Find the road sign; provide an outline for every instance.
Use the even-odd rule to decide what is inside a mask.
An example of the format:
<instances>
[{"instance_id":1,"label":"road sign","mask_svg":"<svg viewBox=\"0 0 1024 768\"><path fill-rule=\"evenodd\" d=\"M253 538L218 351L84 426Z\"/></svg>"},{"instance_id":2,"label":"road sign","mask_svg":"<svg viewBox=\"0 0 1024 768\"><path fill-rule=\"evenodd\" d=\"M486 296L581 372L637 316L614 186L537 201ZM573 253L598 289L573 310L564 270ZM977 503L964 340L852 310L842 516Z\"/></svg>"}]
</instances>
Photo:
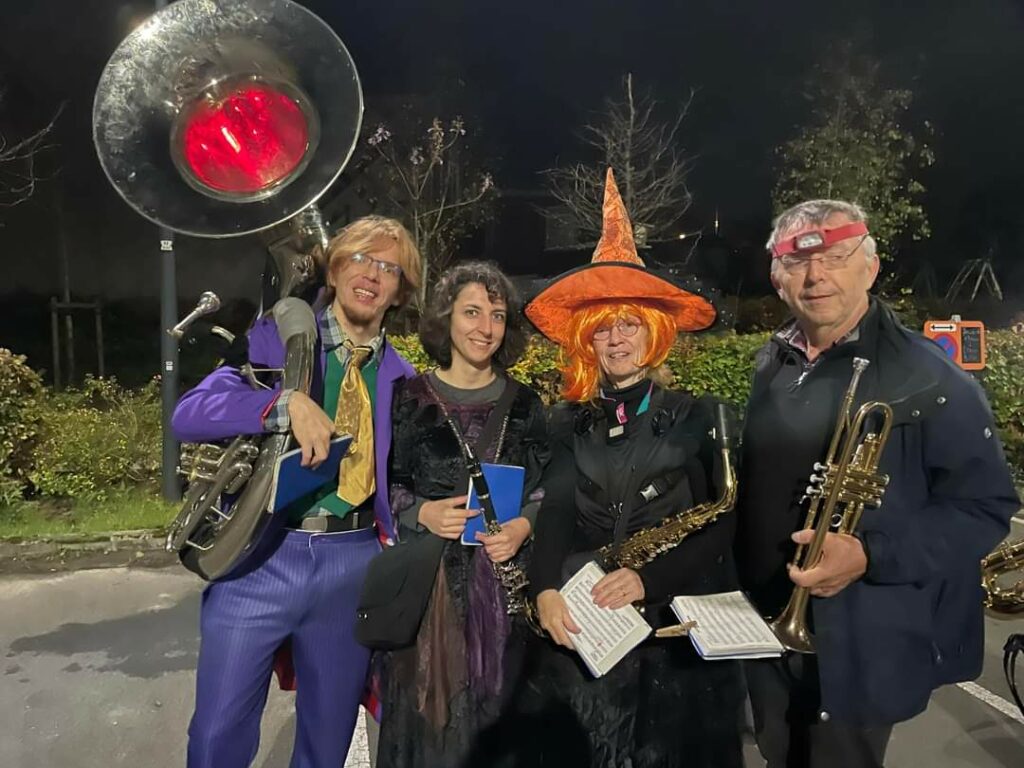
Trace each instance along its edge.
<instances>
[{"instance_id":1,"label":"road sign","mask_svg":"<svg viewBox=\"0 0 1024 768\"><path fill-rule=\"evenodd\" d=\"M944 321L929 320L925 322L923 332L925 336L934 340L954 362L964 370L981 370L985 368L986 360L985 327L981 321L964 321L955 316L952 320Z\"/></svg>"}]
</instances>

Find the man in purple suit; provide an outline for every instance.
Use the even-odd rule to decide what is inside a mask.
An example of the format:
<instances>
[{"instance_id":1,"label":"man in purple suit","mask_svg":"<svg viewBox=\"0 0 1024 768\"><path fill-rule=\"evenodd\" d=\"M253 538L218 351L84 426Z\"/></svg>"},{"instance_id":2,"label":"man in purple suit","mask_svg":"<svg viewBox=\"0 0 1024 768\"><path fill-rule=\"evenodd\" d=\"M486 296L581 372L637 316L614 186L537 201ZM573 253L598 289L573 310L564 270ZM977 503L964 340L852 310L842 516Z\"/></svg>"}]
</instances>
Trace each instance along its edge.
<instances>
[{"instance_id":1,"label":"man in purple suit","mask_svg":"<svg viewBox=\"0 0 1024 768\"><path fill-rule=\"evenodd\" d=\"M287 526L264 561L240 576L211 584L203 594L196 706L189 730L188 763L189 768L242 768L251 764L258 750L260 719L266 700L276 650L290 640L297 684L297 729L291 768L340 768L345 761L366 676L370 653L353 639L357 599L367 566L383 543L394 543L395 527L388 499L386 472L391 438L390 411L395 384L415 372L386 341L382 323L387 310L404 304L416 292L422 276L420 255L407 230L395 220L372 216L354 221L331 240L326 253L327 306L318 316L320 357L310 394L287 390L253 390L236 367L223 365L180 400L171 423L178 439L191 442L218 440L241 434L291 432L306 465L318 465L326 458L332 437L356 409L372 427L371 447L351 475L365 475L359 491L333 483L286 509ZM249 362L256 368L282 368L285 350L273 319L264 316L249 332ZM354 391L361 395L363 407L351 406Z\"/></svg>"}]
</instances>

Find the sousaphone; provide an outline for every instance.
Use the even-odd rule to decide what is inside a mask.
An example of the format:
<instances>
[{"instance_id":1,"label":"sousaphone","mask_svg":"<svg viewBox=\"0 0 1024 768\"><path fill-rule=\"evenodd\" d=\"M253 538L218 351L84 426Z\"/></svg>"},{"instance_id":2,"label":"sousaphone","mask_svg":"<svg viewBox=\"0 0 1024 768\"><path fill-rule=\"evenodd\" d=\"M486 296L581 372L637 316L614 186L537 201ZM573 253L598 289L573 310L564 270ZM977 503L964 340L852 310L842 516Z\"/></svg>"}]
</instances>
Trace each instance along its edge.
<instances>
[{"instance_id":1,"label":"sousaphone","mask_svg":"<svg viewBox=\"0 0 1024 768\"><path fill-rule=\"evenodd\" d=\"M134 30L113 53L100 79L93 109L93 137L104 172L127 204L153 223L190 236L222 238L266 231L274 233L269 270L276 293L271 309L286 349L285 368L278 373L285 386L307 391L315 358L316 322L308 304L297 297L316 275L311 246L326 244L325 231L314 204L339 176L354 150L362 121L363 99L356 68L342 41L321 19L291 0L179 0L162 9ZM168 535L167 548L178 551L185 566L212 581L238 574L252 562L280 521L269 511L273 469L279 456L291 446L289 434L238 437L224 445L184 446L180 471L189 481L184 504ZM253 370L243 371L254 386L265 386ZM294 237L280 237L286 221L295 231Z\"/></svg>"}]
</instances>

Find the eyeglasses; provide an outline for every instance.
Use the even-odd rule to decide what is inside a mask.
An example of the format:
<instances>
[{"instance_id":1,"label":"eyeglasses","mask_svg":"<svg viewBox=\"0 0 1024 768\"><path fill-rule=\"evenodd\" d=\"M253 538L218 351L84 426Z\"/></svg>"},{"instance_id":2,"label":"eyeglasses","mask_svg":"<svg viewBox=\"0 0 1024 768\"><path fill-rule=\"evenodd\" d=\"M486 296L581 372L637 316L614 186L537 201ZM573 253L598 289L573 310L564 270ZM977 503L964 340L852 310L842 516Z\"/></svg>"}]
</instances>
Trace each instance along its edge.
<instances>
[{"instance_id":1,"label":"eyeglasses","mask_svg":"<svg viewBox=\"0 0 1024 768\"><path fill-rule=\"evenodd\" d=\"M616 328L623 337L632 337L637 333L642 324L639 320L623 318L616 321L613 326L606 326L595 329L592 336L592 340L598 340L602 341L610 339L612 328Z\"/></svg>"},{"instance_id":2,"label":"eyeglasses","mask_svg":"<svg viewBox=\"0 0 1024 768\"><path fill-rule=\"evenodd\" d=\"M376 266L379 272L399 279L403 273L402 267L400 265L387 261L376 259L366 254L359 252L351 254L350 259L353 264L360 265Z\"/></svg>"},{"instance_id":3,"label":"eyeglasses","mask_svg":"<svg viewBox=\"0 0 1024 768\"><path fill-rule=\"evenodd\" d=\"M853 253L857 251L866 239L867 234L859 239L854 247L847 252L803 253L791 253L780 256L778 259L784 269L788 272L802 271L808 269L812 261L819 261L824 270L836 270L842 268Z\"/></svg>"}]
</instances>

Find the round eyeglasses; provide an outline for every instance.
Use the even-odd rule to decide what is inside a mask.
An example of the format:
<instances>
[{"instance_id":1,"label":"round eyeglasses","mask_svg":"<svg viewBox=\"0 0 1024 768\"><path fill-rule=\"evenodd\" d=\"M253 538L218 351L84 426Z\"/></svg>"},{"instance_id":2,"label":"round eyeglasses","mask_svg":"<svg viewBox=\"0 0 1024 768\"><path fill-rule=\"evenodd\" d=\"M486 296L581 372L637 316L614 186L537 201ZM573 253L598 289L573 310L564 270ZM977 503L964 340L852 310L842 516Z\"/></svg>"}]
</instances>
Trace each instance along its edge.
<instances>
[{"instance_id":1,"label":"round eyeglasses","mask_svg":"<svg viewBox=\"0 0 1024 768\"><path fill-rule=\"evenodd\" d=\"M622 337L632 337L637 333L642 324L640 321L636 320L623 318L615 322L613 326L605 326L595 329L592 336L593 340L605 341L609 339L613 328L617 329Z\"/></svg>"}]
</instances>

